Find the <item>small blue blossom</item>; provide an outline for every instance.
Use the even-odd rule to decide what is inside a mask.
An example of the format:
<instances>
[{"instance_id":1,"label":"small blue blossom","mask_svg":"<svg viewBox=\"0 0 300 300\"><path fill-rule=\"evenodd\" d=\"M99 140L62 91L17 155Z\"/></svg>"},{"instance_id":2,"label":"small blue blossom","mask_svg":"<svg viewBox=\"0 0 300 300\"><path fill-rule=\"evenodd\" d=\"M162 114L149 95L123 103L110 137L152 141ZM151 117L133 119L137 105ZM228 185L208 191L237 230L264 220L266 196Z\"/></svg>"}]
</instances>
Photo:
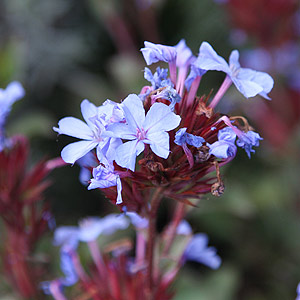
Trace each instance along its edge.
<instances>
[{"instance_id":1,"label":"small blue blossom","mask_svg":"<svg viewBox=\"0 0 300 300\"><path fill-rule=\"evenodd\" d=\"M170 110L168 106L162 103L154 103L151 107L146 116L142 101L140 99L137 95L131 94L122 102L122 106L126 120L126 123L115 123L108 127L109 134L116 138L121 138L129 141L124 143L116 149L116 163L122 167L127 168L134 171L136 158L145 149L145 144L149 144L152 151L157 155L163 158L167 158L169 154L169 135L167 131L174 129L179 125L181 118Z\"/></svg>"},{"instance_id":2,"label":"small blue blossom","mask_svg":"<svg viewBox=\"0 0 300 300\"><path fill-rule=\"evenodd\" d=\"M114 172L114 168L113 163L107 160L103 157L101 161L103 162L100 165L93 169L93 177L90 181L90 183L88 187L88 191L89 190L97 188L107 188L113 186L117 186L117 199L116 204L118 204L122 203L122 195L121 197L122 186L121 181L119 175Z\"/></svg>"},{"instance_id":3,"label":"small blue blossom","mask_svg":"<svg viewBox=\"0 0 300 300\"><path fill-rule=\"evenodd\" d=\"M25 92L22 86L19 82L15 81L14 81L7 85L6 89L0 89L0 128L3 126L6 118L11 109L11 106L18 100L24 97L25 93Z\"/></svg>"},{"instance_id":4,"label":"small blue blossom","mask_svg":"<svg viewBox=\"0 0 300 300\"><path fill-rule=\"evenodd\" d=\"M237 145L245 150L249 158L251 158L251 153L255 153L255 150L251 148L254 146L256 147L259 146L259 141L264 139L262 138L261 138L259 134L253 131L247 131L249 132L242 134L244 135L239 136L238 140L236 142Z\"/></svg>"},{"instance_id":5,"label":"small blue blossom","mask_svg":"<svg viewBox=\"0 0 300 300\"><path fill-rule=\"evenodd\" d=\"M200 51L199 56L197 59L197 66L202 69L207 70L215 70L225 72L241 93L247 98L256 96L258 94L267 99L270 99L267 94L273 89L274 82L271 76L266 73L262 72L255 71L251 69L245 68L241 68L239 61L239 52L236 50L232 51L229 60L229 64L220 56L218 55L209 43L203 42L200 47Z\"/></svg>"},{"instance_id":6,"label":"small blue blossom","mask_svg":"<svg viewBox=\"0 0 300 300\"><path fill-rule=\"evenodd\" d=\"M167 87L160 92L153 96L153 99L157 99L160 98L167 100L171 102L169 106L172 111L174 110L175 105L181 101L181 97L174 88L170 86L165 86Z\"/></svg>"},{"instance_id":7,"label":"small blue blossom","mask_svg":"<svg viewBox=\"0 0 300 300\"><path fill-rule=\"evenodd\" d=\"M96 147L103 152L109 159L114 160L114 149L121 144L121 140L104 136L103 134L105 131L107 126L115 122L119 122L123 120L122 111L118 104L109 100L104 103L101 107L97 107L85 99L81 104L81 111L86 123L74 117L65 117L58 122L59 128L54 127L53 130L59 133L82 139L82 141L72 143L63 148L61 155L64 161L72 164L80 158Z\"/></svg>"},{"instance_id":8,"label":"small blue blossom","mask_svg":"<svg viewBox=\"0 0 300 300\"><path fill-rule=\"evenodd\" d=\"M212 144L207 144L210 149L209 152L210 154L215 156L219 158L223 158L225 159L229 157L234 157L236 154L237 148L235 145L236 134L231 127L226 127L218 131L218 141L217 141Z\"/></svg>"},{"instance_id":9,"label":"small blue blossom","mask_svg":"<svg viewBox=\"0 0 300 300\"><path fill-rule=\"evenodd\" d=\"M221 259L216 253L216 249L213 247L207 247L208 242L208 238L206 234L202 234L200 232L199 234L195 234L194 236L187 246L184 253L184 259L186 260L190 260L195 261L199 263L201 263L213 269L215 269L219 268L221 263Z\"/></svg>"},{"instance_id":10,"label":"small blue blossom","mask_svg":"<svg viewBox=\"0 0 300 300\"><path fill-rule=\"evenodd\" d=\"M187 128L180 128L176 133L174 142L178 145L182 146L184 144L188 144L195 147L199 147L206 141L200 136L196 136L192 134L188 133L186 133Z\"/></svg>"},{"instance_id":11,"label":"small blue blossom","mask_svg":"<svg viewBox=\"0 0 300 300\"><path fill-rule=\"evenodd\" d=\"M138 229L143 229L148 228L149 223L148 219L141 217L138 214L134 212L127 212L126 214L130 219L132 224Z\"/></svg>"},{"instance_id":12,"label":"small blue blossom","mask_svg":"<svg viewBox=\"0 0 300 300\"><path fill-rule=\"evenodd\" d=\"M192 145L190 146L198 147L202 146L202 143L206 141L202 138L203 137L193 135L193 134L186 133L187 128L180 128L176 133L174 142L178 145L182 146L183 149L190 165L190 168L192 168L194 164L194 159L192 154L190 150L187 146L187 144Z\"/></svg>"},{"instance_id":13,"label":"small blue blossom","mask_svg":"<svg viewBox=\"0 0 300 300\"><path fill-rule=\"evenodd\" d=\"M300 300L300 282L297 287L296 293L297 291L297 296L296 300Z\"/></svg>"},{"instance_id":14,"label":"small blue blossom","mask_svg":"<svg viewBox=\"0 0 300 300\"><path fill-rule=\"evenodd\" d=\"M235 156L237 151L237 147L233 143L223 140L225 141L220 140L222 141L217 141L212 144L207 144L210 149L209 152L209 154L219 158L223 158L225 159L229 157L233 157Z\"/></svg>"},{"instance_id":15,"label":"small blue blossom","mask_svg":"<svg viewBox=\"0 0 300 300\"><path fill-rule=\"evenodd\" d=\"M153 90L170 85L171 86L172 85L171 80L167 78L168 76L168 69L157 67L156 71L153 75L149 68L145 67L144 72L144 78L151 83Z\"/></svg>"},{"instance_id":16,"label":"small blue blossom","mask_svg":"<svg viewBox=\"0 0 300 300\"><path fill-rule=\"evenodd\" d=\"M192 229L190 225L186 220L182 220L179 224L176 230L176 233L179 235L188 235L192 234Z\"/></svg>"},{"instance_id":17,"label":"small blue blossom","mask_svg":"<svg viewBox=\"0 0 300 300\"><path fill-rule=\"evenodd\" d=\"M175 48L175 47L156 44L150 42L144 41L145 47L141 49L141 51L148 66L159 61L163 61L169 63L176 60L177 52Z\"/></svg>"},{"instance_id":18,"label":"small blue blossom","mask_svg":"<svg viewBox=\"0 0 300 300\"><path fill-rule=\"evenodd\" d=\"M22 86L19 82L15 81L14 81L7 85L6 89L0 89L0 151L9 144L5 137L4 127L6 119L11 109L11 106L18 100L24 97L25 93L25 92Z\"/></svg>"},{"instance_id":19,"label":"small blue blossom","mask_svg":"<svg viewBox=\"0 0 300 300\"><path fill-rule=\"evenodd\" d=\"M129 221L125 216L117 214L110 214L102 218L96 217L91 217L81 220L78 227L74 226L63 226L56 229L54 233L54 245L63 247L61 249L64 251L76 250L79 242L87 242L92 241L97 239L99 235L111 235L116 231L122 229L126 229L129 225Z\"/></svg>"}]
</instances>

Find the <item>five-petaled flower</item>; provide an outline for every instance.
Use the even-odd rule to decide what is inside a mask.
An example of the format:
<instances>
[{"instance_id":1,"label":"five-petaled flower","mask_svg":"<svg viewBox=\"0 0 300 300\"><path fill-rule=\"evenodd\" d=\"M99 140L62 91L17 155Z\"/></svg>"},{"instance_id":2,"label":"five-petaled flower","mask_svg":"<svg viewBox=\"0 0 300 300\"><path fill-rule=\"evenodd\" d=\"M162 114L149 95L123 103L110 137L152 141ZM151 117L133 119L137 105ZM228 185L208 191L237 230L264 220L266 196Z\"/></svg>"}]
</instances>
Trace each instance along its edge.
<instances>
[{"instance_id":1,"label":"five-petaled flower","mask_svg":"<svg viewBox=\"0 0 300 300\"><path fill-rule=\"evenodd\" d=\"M175 128L179 125L181 118L173 112L171 110L168 106L162 103L154 103L149 110L145 117L145 110L143 106L143 103L137 95L131 93L122 103L122 107L126 121L126 123L116 123L108 126L106 134L116 138L121 138L129 141L116 148L116 156L115 160L118 165L133 171L135 170L136 157L145 150L145 144L149 144L152 151L158 156L163 158L167 158L169 154L169 136L167 132Z\"/></svg>"}]
</instances>

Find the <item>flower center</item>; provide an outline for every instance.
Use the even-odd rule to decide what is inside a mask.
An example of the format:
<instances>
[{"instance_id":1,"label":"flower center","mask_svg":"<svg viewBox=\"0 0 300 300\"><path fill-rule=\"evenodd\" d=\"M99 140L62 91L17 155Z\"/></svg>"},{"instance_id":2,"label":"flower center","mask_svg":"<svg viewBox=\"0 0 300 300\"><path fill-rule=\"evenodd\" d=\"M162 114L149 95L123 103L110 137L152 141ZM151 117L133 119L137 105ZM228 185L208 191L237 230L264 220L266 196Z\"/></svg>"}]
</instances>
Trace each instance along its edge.
<instances>
[{"instance_id":1,"label":"flower center","mask_svg":"<svg viewBox=\"0 0 300 300\"><path fill-rule=\"evenodd\" d=\"M138 140L144 140L146 137L146 133L144 129L143 128L139 129L141 128L137 128L137 132L136 136Z\"/></svg>"}]
</instances>

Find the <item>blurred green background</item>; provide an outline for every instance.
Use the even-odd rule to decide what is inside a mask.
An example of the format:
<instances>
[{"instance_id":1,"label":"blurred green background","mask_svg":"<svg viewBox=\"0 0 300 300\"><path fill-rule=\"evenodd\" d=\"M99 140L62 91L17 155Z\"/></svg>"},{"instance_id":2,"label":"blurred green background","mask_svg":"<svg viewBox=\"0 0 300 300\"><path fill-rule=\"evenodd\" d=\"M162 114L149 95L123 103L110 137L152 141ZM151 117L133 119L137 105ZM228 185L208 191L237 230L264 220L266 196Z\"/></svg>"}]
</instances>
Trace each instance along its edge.
<instances>
[{"instance_id":1,"label":"blurred green background","mask_svg":"<svg viewBox=\"0 0 300 300\"><path fill-rule=\"evenodd\" d=\"M33 163L44 157L53 158L59 156L62 148L73 139L64 136L58 137L52 129L63 116L75 116L81 119L80 104L85 97L98 106L107 99L119 101L131 93L138 93L145 82L143 75L144 62L140 50L144 40L175 46L181 38L185 38L188 45L196 55L202 41L209 41L221 56L227 58L231 50L237 47L241 50L255 48L256 42L251 36L239 47L232 34L232 27L226 7L211 0L128 1L94 0L1 0L0 5L0 84L3 89L11 80L19 80L26 89L26 97L15 104L7 124L8 135L24 134L31 140L31 157ZM205 196L188 218L195 232L206 232L210 238L210 244L216 247L224 263L218 271L212 271L206 267L190 263L185 266L174 288L178 291L176 299L231 300L237 299L256 300L267 299L278 300L295 298L297 285L300 279L300 121L296 119L295 124L283 144L275 145L266 137L250 161L243 151L239 151L237 157L222 170L227 192L221 197ZM76 165L55 170L51 176L53 183L46 195L58 225L77 224L78 219L90 215L102 215L117 210L102 197L100 191L88 191L78 181L79 169ZM261 124L256 124L255 106L267 100L261 99L246 100L231 88L219 109L232 115L242 114L249 118L251 124L260 132ZM217 89L224 78L223 74L212 72L202 81L199 93L208 93L212 88ZM2 275L0 273L0 299L16 299ZM50 232L43 242L49 248L52 236ZM277 85L281 85L282 77L273 73ZM265 128L271 126L266 117ZM280 101L287 103L287 99L281 97Z\"/></svg>"}]
</instances>

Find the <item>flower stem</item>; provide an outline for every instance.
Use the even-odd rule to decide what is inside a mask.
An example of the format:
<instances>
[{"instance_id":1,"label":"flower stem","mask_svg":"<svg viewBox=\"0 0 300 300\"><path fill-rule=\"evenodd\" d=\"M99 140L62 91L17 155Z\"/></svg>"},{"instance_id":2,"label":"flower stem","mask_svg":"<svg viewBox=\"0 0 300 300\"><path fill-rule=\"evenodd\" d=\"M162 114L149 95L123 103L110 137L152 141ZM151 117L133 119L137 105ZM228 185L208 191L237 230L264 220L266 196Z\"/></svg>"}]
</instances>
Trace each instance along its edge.
<instances>
[{"instance_id":1,"label":"flower stem","mask_svg":"<svg viewBox=\"0 0 300 300\"><path fill-rule=\"evenodd\" d=\"M202 76L197 76L191 85L190 90L188 94L186 103L186 107L190 106L193 102L196 96L197 91L201 80Z\"/></svg>"},{"instance_id":2,"label":"flower stem","mask_svg":"<svg viewBox=\"0 0 300 300\"><path fill-rule=\"evenodd\" d=\"M166 232L166 241L165 246L163 252L163 257L165 254L166 256L169 251L171 247L173 242L176 235L176 231L178 226L180 222L184 216L185 212L185 204L181 202L178 202L176 208L173 218Z\"/></svg>"},{"instance_id":3,"label":"flower stem","mask_svg":"<svg viewBox=\"0 0 300 300\"><path fill-rule=\"evenodd\" d=\"M226 76L222 84L217 93L208 107L214 109L218 103L230 86L231 86L232 82L231 78L228 76Z\"/></svg>"},{"instance_id":4,"label":"flower stem","mask_svg":"<svg viewBox=\"0 0 300 300\"><path fill-rule=\"evenodd\" d=\"M161 200L163 196L163 189L162 187L158 187L155 191L152 196L151 205L151 209L149 213L149 225L148 229L147 258L148 265L146 278L147 290L148 300L152 299L154 300L153 281L153 269L154 251L155 245L156 227L157 213Z\"/></svg>"}]
</instances>

